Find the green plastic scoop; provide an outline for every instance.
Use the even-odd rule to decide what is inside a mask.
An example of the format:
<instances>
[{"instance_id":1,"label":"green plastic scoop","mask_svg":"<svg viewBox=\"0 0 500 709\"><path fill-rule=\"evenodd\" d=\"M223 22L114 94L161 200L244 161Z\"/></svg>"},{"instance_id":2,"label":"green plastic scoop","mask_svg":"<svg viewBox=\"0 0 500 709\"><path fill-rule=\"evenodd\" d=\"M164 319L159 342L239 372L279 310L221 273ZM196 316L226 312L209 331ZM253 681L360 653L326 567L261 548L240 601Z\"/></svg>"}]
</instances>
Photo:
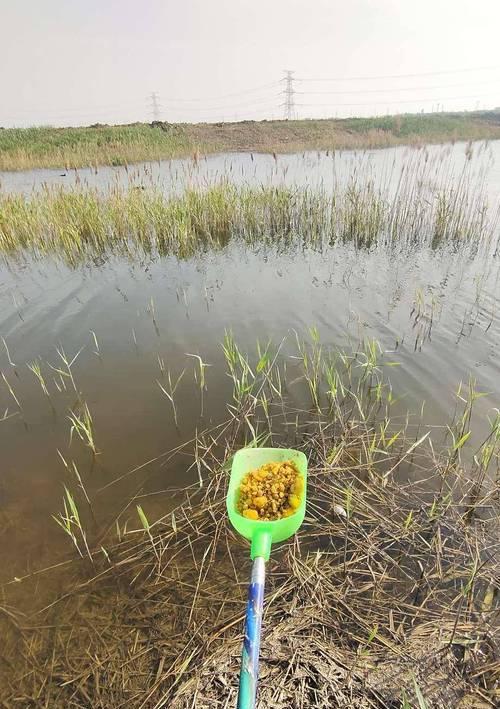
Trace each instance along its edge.
<instances>
[{"instance_id":1,"label":"green plastic scoop","mask_svg":"<svg viewBox=\"0 0 500 709\"><path fill-rule=\"evenodd\" d=\"M253 709L256 703L260 638L264 593L265 573L265 563L269 558L272 544L287 539L299 529L305 516L307 489L307 457L301 452L293 449L271 448L247 448L239 451L234 455L226 502L229 518L233 526L242 536L251 541L250 555L253 561L252 574L248 594L238 698L237 709ZM250 520L240 514L237 509L239 489L242 479L248 472L268 463L292 461L302 477L304 484L299 506L293 515L279 520L271 521Z\"/></svg>"}]
</instances>

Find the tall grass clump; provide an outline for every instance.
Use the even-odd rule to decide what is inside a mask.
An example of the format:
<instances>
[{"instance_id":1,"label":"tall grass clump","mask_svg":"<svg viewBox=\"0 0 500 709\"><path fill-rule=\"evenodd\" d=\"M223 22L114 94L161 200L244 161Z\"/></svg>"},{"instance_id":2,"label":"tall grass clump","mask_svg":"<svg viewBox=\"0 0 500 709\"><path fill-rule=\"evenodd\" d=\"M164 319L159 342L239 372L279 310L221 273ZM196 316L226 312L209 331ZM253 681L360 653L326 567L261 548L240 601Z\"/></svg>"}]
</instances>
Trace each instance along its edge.
<instances>
[{"instance_id":1,"label":"tall grass clump","mask_svg":"<svg viewBox=\"0 0 500 709\"><path fill-rule=\"evenodd\" d=\"M29 196L0 194L0 252L13 256L27 254L56 256L74 264L108 253L191 256L208 248L221 250L233 239L248 244L257 243L283 249L290 248L325 249L337 242L350 243L357 248L372 248L379 245L408 249L418 246L436 249L443 245L477 248L490 243L498 224L498 212L489 210L483 184L473 184L466 168L457 180L449 177L434 185L426 162L408 162L388 182L377 185L371 176L354 172L346 181L335 184L332 191L285 186L273 187L236 186L226 180L203 189L188 189L179 195L167 196L158 189L114 188L104 192L83 187L68 191L59 188L47 189Z\"/></svg>"},{"instance_id":2,"label":"tall grass clump","mask_svg":"<svg viewBox=\"0 0 500 709\"><path fill-rule=\"evenodd\" d=\"M48 126L0 130L0 170L24 170L43 167L74 168L86 166L109 165L125 165L136 162L153 161L163 158L168 159L192 154L195 144L182 127L166 123L155 125L135 123L137 124L112 126L96 124L95 126L58 128Z\"/></svg>"}]
</instances>

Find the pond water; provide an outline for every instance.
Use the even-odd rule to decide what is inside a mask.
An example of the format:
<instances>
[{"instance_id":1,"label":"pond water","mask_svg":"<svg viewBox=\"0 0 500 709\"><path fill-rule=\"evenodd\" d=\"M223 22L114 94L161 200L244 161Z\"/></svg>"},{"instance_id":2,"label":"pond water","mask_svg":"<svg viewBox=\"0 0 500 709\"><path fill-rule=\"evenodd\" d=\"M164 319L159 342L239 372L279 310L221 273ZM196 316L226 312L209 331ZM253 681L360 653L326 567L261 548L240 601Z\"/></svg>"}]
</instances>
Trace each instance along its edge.
<instances>
[{"instance_id":1,"label":"pond water","mask_svg":"<svg viewBox=\"0 0 500 709\"><path fill-rule=\"evenodd\" d=\"M0 172L0 191L27 194L48 187L60 187L70 189L80 186L105 190L118 186L160 187L166 193L178 192L190 187L206 186L227 178L235 184L290 185L332 188L354 175L362 175L364 180L370 178L378 185L397 184L402 167L420 166L423 179L439 184L452 184L458 181L465 167L468 167L468 178L473 185L482 185L492 203L497 203L500 196L500 141L482 141L475 143L458 142L446 145L427 145L420 148L403 146L395 148L357 151L313 152L281 155L242 153L208 155L199 158L169 160L118 167L102 166L75 170L41 169L23 172Z\"/></svg>"},{"instance_id":2,"label":"pond water","mask_svg":"<svg viewBox=\"0 0 500 709\"><path fill-rule=\"evenodd\" d=\"M323 345L348 348L363 338L376 338L389 360L400 363L390 371L391 384L400 401L400 411L419 412L425 400L425 423L443 428L453 413L457 384L473 376L478 390L490 394L477 402L475 437L479 442L487 430L486 414L498 404L500 374L499 259L488 249L465 253L455 248L390 250L380 245L364 252L340 243L322 252L305 249L294 252L245 247L233 240L223 250L183 260L171 257L132 261L113 257L101 265L89 264L73 268L51 259L1 262L0 269L0 407L0 527L4 579L22 576L50 559L56 550L67 549L67 541L50 516L61 510L63 486L69 476L62 459L75 462L91 493L98 501L103 529L131 496L157 492L155 515L170 506L170 489L194 481L197 474L181 454L171 458L164 454L192 438L196 431L225 420L233 386L226 375L221 344L228 329L243 350L255 350L256 341L279 343L283 337L308 336L309 328L317 327ZM405 148L359 154L287 156L248 155L214 156L196 163L180 161L128 169L102 168L59 177L60 171L1 174L2 190L28 192L45 183L71 185L77 180L102 188L115 181L161 182L167 191L226 178L256 184L274 182L330 187L367 164L377 180L393 180L393 166L422 156L422 151ZM484 185L493 204L500 194L500 143L473 145L471 175ZM80 391L93 417L98 456L94 459L72 430L68 415ZM426 149L442 180L453 180L468 159L463 144L451 147ZM175 394L179 427L175 426L171 404L157 383L166 385L166 369L175 383L184 371ZM200 392L194 376L198 361L190 355L199 355L207 363L203 418L200 414ZM28 365L38 359L49 394L45 393ZM57 370L65 370L64 357L70 362L74 383Z\"/></svg>"}]
</instances>

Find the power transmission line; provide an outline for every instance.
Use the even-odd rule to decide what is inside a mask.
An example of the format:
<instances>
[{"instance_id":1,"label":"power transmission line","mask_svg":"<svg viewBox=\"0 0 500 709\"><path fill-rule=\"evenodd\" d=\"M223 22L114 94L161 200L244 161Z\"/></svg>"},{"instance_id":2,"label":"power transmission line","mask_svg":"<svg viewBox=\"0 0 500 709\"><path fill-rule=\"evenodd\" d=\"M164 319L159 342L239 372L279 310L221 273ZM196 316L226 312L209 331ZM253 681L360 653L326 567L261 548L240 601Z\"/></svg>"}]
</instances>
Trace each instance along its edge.
<instances>
[{"instance_id":1,"label":"power transmission line","mask_svg":"<svg viewBox=\"0 0 500 709\"><path fill-rule=\"evenodd\" d=\"M255 118L261 120L276 116L280 111L287 120L297 119L297 107L307 107L313 116L316 108L319 113L325 113L324 108L350 107L351 115L356 106L378 106L401 105L402 111L404 105L435 103L438 99L442 108L447 101L453 102L466 99L488 98L494 106L494 90L491 95L474 93L480 86L497 85L493 80L473 82L473 78L469 77L469 83L444 83L425 86L426 82L401 82L400 87L384 88L338 88L330 90L328 85L315 91L313 86L302 83L297 91L294 71L286 70L281 80L227 94L225 99L212 93L205 98L200 96L189 99L176 98L162 92L164 101L160 102L160 93L156 91L148 95L148 111L154 120L160 121L162 114L168 113L172 121L183 122L201 121L205 122L226 121L232 116L241 120ZM1 120L26 122L30 115L47 120L70 121L74 118L81 122L87 117L105 122L115 116L123 122L125 116L130 120L144 111L144 99L133 100L129 97L123 101L98 105L91 108L88 103L80 111L76 105L58 111L53 108L20 109L16 119L11 116L1 116ZM463 95L459 92L451 96L430 96L430 92L459 86L470 87L470 95ZM428 72L432 74L455 73L461 71L477 71L464 69L445 72ZM403 99L399 92L407 94ZM425 76L425 74L416 74L411 76ZM277 86L283 88L278 94ZM430 91L425 98L425 89ZM329 104L328 94L332 97ZM391 98L390 93L398 99Z\"/></svg>"},{"instance_id":2,"label":"power transmission line","mask_svg":"<svg viewBox=\"0 0 500 709\"><path fill-rule=\"evenodd\" d=\"M409 87L397 87L374 89L359 89L316 91L295 91L295 95L304 95L308 96L315 95L336 95L359 94L388 93L393 93L426 90L440 90L446 88L468 87L485 86L498 86L499 79L482 82L466 83L459 83L436 85L425 85Z\"/></svg>"},{"instance_id":3,"label":"power transmission line","mask_svg":"<svg viewBox=\"0 0 500 709\"><path fill-rule=\"evenodd\" d=\"M297 78L294 80L300 82L343 81L368 80L408 78L427 76L432 76L461 73L499 69L500 65L491 65L482 67L466 68L440 71L387 75L381 75L361 76L325 77Z\"/></svg>"},{"instance_id":4,"label":"power transmission line","mask_svg":"<svg viewBox=\"0 0 500 709\"><path fill-rule=\"evenodd\" d=\"M242 108L256 109L250 113L276 110L276 99L279 94L270 94L258 96L240 101L233 101L228 105L205 103L201 105L188 106L177 104L177 99L169 98L161 102L161 108L175 114L191 114L209 116L217 114L221 115ZM421 89L435 90L463 86L472 88L470 84L451 83L438 85L406 86L388 89L361 89L302 91L293 90L294 98L294 107L305 105L312 107L330 105L320 101L316 96L337 96L341 97L355 95L366 95L417 91ZM140 99L134 101L130 99L119 103L103 105L96 105L90 112L88 103L84 110L73 107L59 111L49 110L28 111L21 109L16 117L38 115L47 118L70 118L75 115L98 119L99 117L127 109L139 111ZM400 97L394 100L387 97L359 103L345 98L343 102L334 104L341 106L368 105L380 105L415 102L452 99L469 98L469 96L454 96L450 97L444 96L433 98L429 97L406 100ZM496 82L475 82L474 87L485 86L497 86ZM14 120L13 115L6 115L3 120Z\"/></svg>"},{"instance_id":5,"label":"power transmission line","mask_svg":"<svg viewBox=\"0 0 500 709\"><path fill-rule=\"evenodd\" d=\"M274 81L260 86L246 89L237 92L220 95L212 95L208 98L217 101L260 91L264 89L272 88L276 88L281 85L281 81ZM201 97L184 98L180 97L170 97L170 100L177 102L203 102L207 100L207 98Z\"/></svg>"},{"instance_id":6,"label":"power transmission line","mask_svg":"<svg viewBox=\"0 0 500 709\"><path fill-rule=\"evenodd\" d=\"M285 78L284 76L285 85L284 96L285 94L284 111L284 115L286 120L292 120L296 117L295 110L294 92L293 81L293 76L294 72L289 70L285 70Z\"/></svg>"},{"instance_id":7,"label":"power transmission line","mask_svg":"<svg viewBox=\"0 0 500 709\"><path fill-rule=\"evenodd\" d=\"M157 96L157 104L160 111L165 108L169 111L196 112L212 112L220 110L231 110L236 107L255 106L262 104L267 104L275 110L280 93L273 93L246 99L241 101L215 105L210 103L210 99L199 99L206 102L202 105L187 106L182 104L177 105L178 99L168 97L165 101L159 101L159 93L155 92ZM138 109L142 105L140 99L124 101L119 103L93 106L89 112L89 103L85 104L82 108L74 107L57 111L41 109L33 110L20 109L16 112L18 116L29 115L40 115L57 117L71 116L76 114L91 116L101 113L108 113L122 109ZM153 111L153 103L150 95L148 99L148 105ZM275 83L276 87L280 85L279 81Z\"/></svg>"},{"instance_id":8,"label":"power transmission line","mask_svg":"<svg viewBox=\"0 0 500 709\"><path fill-rule=\"evenodd\" d=\"M434 102L438 103L436 97L428 97L424 98L419 98L377 101L364 102L324 103L316 103L312 104L302 103L296 104L300 106L317 107L348 106L362 106L383 105L394 104L392 105L407 104L418 104L426 102ZM446 101L468 100L469 99L488 98L490 94L476 95L444 97L438 102L442 105Z\"/></svg>"},{"instance_id":9,"label":"power transmission line","mask_svg":"<svg viewBox=\"0 0 500 709\"><path fill-rule=\"evenodd\" d=\"M172 104L167 100L166 107L169 111L179 112L200 113L212 113L220 111L230 111L236 108L243 108L247 107L251 108L260 106L261 105L276 108L277 104L277 96L261 97L253 101L249 101L225 105L189 106L189 107Z\"/></svg>"}]
</instances>

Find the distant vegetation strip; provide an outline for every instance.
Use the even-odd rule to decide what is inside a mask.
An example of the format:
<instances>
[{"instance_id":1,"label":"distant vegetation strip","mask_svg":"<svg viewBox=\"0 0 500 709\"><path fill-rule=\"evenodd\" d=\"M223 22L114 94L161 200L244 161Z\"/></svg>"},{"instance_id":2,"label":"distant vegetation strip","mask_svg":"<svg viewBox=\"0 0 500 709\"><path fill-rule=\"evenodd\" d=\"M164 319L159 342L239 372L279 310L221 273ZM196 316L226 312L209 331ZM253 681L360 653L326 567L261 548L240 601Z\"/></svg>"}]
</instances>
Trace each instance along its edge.
<instances>
[{"instance_id":1,"label":"distant vegetation strip","mask_svg":"<svg viewBox=\"0 0 500 709\"><path fill-rule=\"evenodd\" d=\"M93 126L77 128L58 128L48 127L0 130L0 170L25 170L33 168L72 168L103 165L125 165L139 162L182 157L203 153L242 151L267 152L290 152L319 149L330 150L357 148L377 148L405 144L435 143L459 140L500 139L500 112L485 111L470 113L410 114L384 117L288 121L246 121L235 123L195 124L173 124L161 122L111 126L97 124Z\"/></svg>"}]
</instances>

